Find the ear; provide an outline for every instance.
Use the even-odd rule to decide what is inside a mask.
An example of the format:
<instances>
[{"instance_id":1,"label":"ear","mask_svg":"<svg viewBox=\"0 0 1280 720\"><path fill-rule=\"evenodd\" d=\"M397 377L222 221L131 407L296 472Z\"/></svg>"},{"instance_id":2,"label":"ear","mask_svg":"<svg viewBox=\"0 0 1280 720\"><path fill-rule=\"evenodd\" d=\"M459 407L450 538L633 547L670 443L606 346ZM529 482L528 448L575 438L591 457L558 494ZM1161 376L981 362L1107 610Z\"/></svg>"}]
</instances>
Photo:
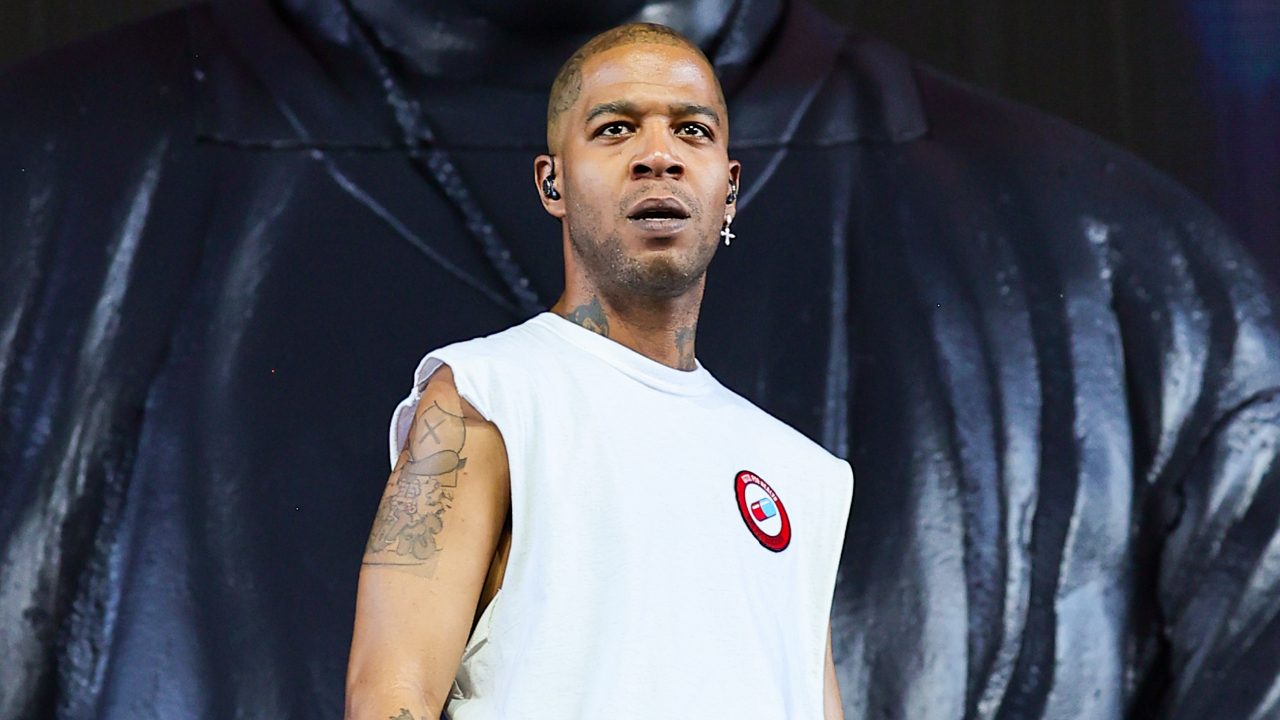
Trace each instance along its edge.
<instances>
[{"instance_id":1,"label":"ear","mask_svg":"<svg viewBox=\"0 0 1280 720\"><path fill-rule=\"evenodd\" d=\"M564 186L561 178L558 174L553 176L553 167L562 163L554 162L552 155L542 154L535 159L535 185L538 196L547 212L555 218L563 219L565 215ZM559 194L559 199L550 198L544 191L544 184L548 179Z\"/></svg>"},{"instance_id":2,"label":"ear","mask_svg":"<svg viewBox=\"0 0 1280 720\"><path fill-rule=\"evenodd\" d=\"M738 197L731 203L726 203L725 216L726 220L737 215L737 200L741 198L740 174L741 166L739 161L733 160L729 160L729 179L732 187L737 188L737 193Z\"/></svg>"}]
</instances>

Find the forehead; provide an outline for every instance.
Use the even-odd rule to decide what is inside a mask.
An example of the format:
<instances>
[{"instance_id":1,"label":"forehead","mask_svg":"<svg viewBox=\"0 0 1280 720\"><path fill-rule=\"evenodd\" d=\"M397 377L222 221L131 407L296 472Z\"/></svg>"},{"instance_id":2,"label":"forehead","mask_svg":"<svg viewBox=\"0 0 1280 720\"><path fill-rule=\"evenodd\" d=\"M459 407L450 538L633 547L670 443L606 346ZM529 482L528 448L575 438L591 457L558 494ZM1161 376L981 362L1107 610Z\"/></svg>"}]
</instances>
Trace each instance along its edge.
<instances>
[{"instance_id":1,"label":"forehead","mask_svg":"<svg viewBox=\"0 0 1280 720\"><path fill-rule=\"evenodd\" d=\"M684 47L646 43L620 46L598 53L587 60L583 65L582 99L581 107L590 107L598 102L605 102L638 95L660 97L665 100L677 100L709 105L715 108L720 105L713 72L697 54Z\"/></svg>"}]
</instances>

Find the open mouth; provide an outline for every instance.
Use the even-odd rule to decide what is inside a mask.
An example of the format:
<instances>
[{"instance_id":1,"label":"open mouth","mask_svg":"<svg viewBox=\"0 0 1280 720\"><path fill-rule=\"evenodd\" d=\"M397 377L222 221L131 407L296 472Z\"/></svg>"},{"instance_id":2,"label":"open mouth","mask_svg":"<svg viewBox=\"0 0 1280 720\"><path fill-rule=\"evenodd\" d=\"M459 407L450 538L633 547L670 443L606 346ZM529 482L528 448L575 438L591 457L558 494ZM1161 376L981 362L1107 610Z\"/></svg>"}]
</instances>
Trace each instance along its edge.
<instances>
[{"instance_id":1,"label":"open mouth","mask_svg":"<svg viewBox=\"0 0 1280 720\"><path fill-rule=\"evenodd\" d=\"M680 229L690 217L690 213L685 205L676 198L648 198L637 203L630 211L627 216L629 220L647 230L658 232L667 232Z\"/></svg>"}]
</instances>

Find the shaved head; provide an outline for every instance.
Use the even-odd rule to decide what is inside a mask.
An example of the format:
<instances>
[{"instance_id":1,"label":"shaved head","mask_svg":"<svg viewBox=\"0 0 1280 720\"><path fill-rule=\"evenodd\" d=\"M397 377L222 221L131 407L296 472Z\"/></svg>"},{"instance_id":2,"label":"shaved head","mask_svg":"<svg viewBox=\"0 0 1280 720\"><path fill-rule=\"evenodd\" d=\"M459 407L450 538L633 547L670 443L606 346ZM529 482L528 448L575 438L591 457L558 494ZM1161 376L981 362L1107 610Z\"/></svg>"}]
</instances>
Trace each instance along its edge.
<instances>
[{"instance_id":1,"label":"shaved head","mask_svg":"<svg viewBox=\"0 0 1280 720\"><path fill-rule=\"evenodd\" d=\"M709 69L713 66L698 46L677 32L665 26L651 23L633 23L610 29L594 37L579 49L561 68L551 88L547 117L547 144L552 154L558 154L561 140L561 120L577 101L581 93L583 65L591 58L600 53L618 47L630 45L655 44L684 48L695 54ZM722 112L725 108L722 92L716 80L717 98Z\"/></svg>"}]
</instances>

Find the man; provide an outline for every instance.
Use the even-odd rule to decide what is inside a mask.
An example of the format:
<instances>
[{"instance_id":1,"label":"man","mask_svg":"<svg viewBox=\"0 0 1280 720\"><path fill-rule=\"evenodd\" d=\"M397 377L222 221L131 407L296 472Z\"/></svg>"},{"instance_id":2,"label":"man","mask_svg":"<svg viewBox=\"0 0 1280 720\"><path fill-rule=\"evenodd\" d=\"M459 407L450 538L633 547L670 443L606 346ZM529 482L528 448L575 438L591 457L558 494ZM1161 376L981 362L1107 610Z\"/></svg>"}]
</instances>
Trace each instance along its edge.
<instances>
[{"instance_id":1,"label":"man","mask_svg":"<svg viewBox=\"0 0 1280 720\"><path fill-rule=\"evenodd\" d=\"M565 0L554 5L526 0L220 0L174 12L24 65L0 78L0 406L0 717L334 717L341 713L360 554L383 491L379 428L419 350L498 331L542 310L564 282L559 230L528 191L527 159L545 150L546 89L571 51L597 32L630 20L662 20L708 51L733 114L733 155L745 165L729 249L715 257L700 318L699 356L722 383L855 465L859 481L833 609L833 652L847 718L1255 718L1272 713L1280 674L1280 580L1269 572L1279 533L1280 466L1273 453L1280 375L1276 306L1253 265L1203 204L1144 164L1087 134L918 66L882 43L832 26L800 0Z\"/></svg>"},{"instance_id":2,"label":"man","mask_svg":"<svg viewBox=\"0 0 1280 720\"><path fill-rule=\"evenodd\" d=\"M694 342L707 268L735 213L739 164L728 159L729 117L713 69L698 48L662 25L632 24L609 30L589 42L562 68L551 92L547 123L548 154L535 163L544 208L561 221L567 289L553 309L514 329L431 352L419 367L413 395L399 408L392 429L398 460L375 520L362 569L348 683L348 718L436 718L446 701L450 718L842 717L828 632L830 598L852 487L849 466L722 387L694 360ZM499 586L498 601L481 594Z\"/></svg>"}]
</instances>

